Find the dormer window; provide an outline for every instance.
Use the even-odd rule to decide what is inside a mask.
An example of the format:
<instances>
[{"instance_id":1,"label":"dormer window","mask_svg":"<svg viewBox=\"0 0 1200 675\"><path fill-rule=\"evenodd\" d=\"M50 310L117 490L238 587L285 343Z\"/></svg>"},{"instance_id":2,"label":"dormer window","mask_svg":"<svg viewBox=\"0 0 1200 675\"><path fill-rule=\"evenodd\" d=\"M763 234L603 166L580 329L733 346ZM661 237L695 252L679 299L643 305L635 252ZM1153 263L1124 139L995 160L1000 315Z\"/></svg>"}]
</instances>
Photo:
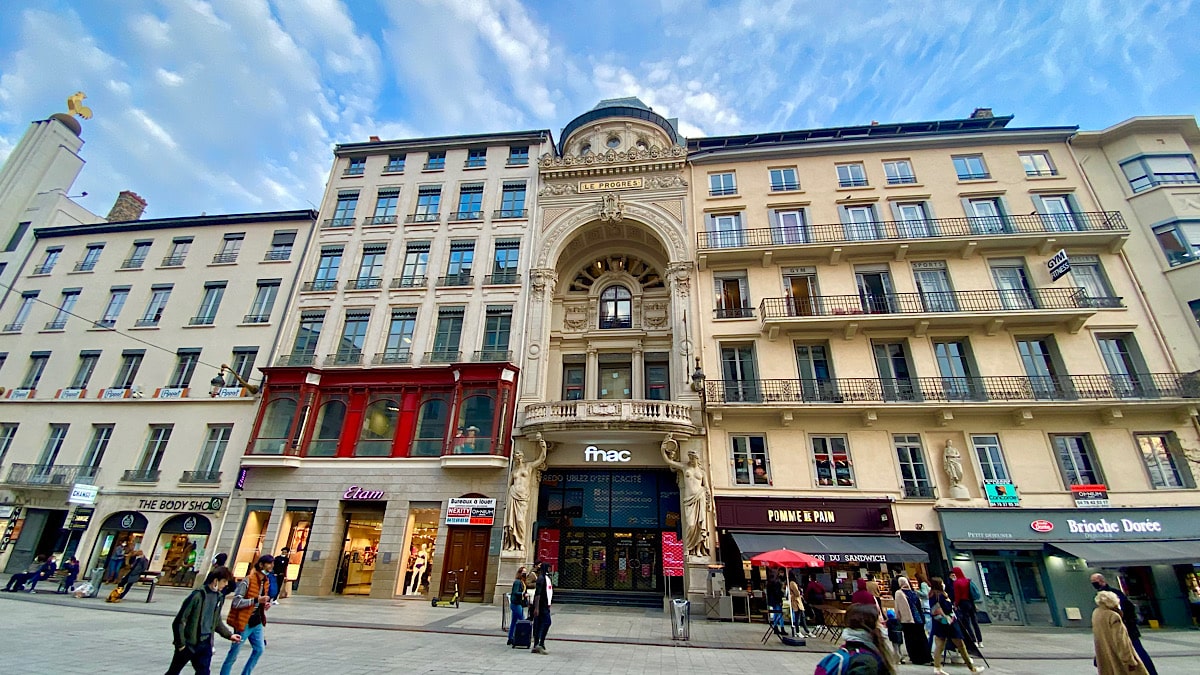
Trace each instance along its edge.
<instances>
[{"instance_id":1,"label":"dormer window","mask_svg":"<svg viewBox=\"0 0 1200 675\"><path fill-rule=\"evenodd\" d=\"M599 329L620 329L631 328L632 324L631 318L632 310L632 295L628 289L620 285L614 285L605 289L600 295L600 318Z\"/></svg>"}]
</instances>

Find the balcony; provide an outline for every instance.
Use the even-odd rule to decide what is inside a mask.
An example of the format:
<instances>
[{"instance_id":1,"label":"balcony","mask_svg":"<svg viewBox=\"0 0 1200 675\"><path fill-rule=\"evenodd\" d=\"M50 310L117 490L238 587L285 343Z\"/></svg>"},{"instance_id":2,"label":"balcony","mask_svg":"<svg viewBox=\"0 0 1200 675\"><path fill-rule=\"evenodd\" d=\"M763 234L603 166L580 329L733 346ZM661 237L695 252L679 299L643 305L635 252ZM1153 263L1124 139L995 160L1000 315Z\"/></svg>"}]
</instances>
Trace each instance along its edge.
<instances>
[{"instance_id":1,"label":"balcony","mask_svg":"<svg viewBox=\"0 0 1200 675\"><path fill-rule=\"evenodd\" d=\"M840 378L785 380L780 379L707 381L704 396L709 405L826 404L896 403L973 404L1024 402L1136 402L1173 401L1200 398L1200 378L1189 374L1171 373L1139 373L1130 375L1097 374L1029 377L1022 376L878 378Z\"/></svg>"},{"instance_id":2,"label":"balcony","mask_svg":"<svg viewBox=\"0 0 1200 675\"><path fill-rule=\"evenodd\" d=\"M486 167L486 158L468 158L464 164L464 168L482 168Z\"/></svg>"},{"instance_id":3,"label":"balcony","mask_svg":"<svg viewBox=\"0 0 1200 675\"><path fill-rule=\"evenodd\" d=\"M918 500L937 500L937 491L935 487L931 485L923 485L905 484L903 487L905 499Z\"/></svg>"},{"instance_id":4,"label":"balcony","mask_svg":"<svg viewBox=\"0 0 1200 675\"><path fill-rule=\"evenodd\" d=\"M774 340L781 329L834 328L844 330L848 340L863 328L913 328L920 337L931 326L973 326L993 335L1005 326L1055 325L1066 322L1071 332L1077 332L1086 320L1100 309L1118 309L1124 307L1121 297L1090 298L1081 288L1042 288L1023 290L1016 289L939 292L813 296L806 298L764 298L759 308L763 327Z\"/></svg>"},{"instance_id":5,"label":"balcony","mask_svg":"<svg viewBox=\"0 0 1200 675\"><path fill-rule=\"evenodd\" d=\"M372 360L373 365L394 365L407 364L411 363L412 356L411 351L405 350L400 351L390 351L375 355Z\"/></svg>"},{"instance_id":6,"label":"balcony","mask_svg":"<svg viewBox=\"0 0 1200 675\"><path fill-rule=\"evenodd\" d=\"M47 275L51 273L55 264L53 263L37 265L33 270L32 273L33 276L42 275Z\"/></svg>"},{"instance_id":7,"label":"balcony","mask_svg":"<svg viewBox=\"0 0 1200 675\"><path fill-rule=\"evenodd\" d=\"M834 263L843 254L885 254L895 256L912 251L969 253L978 249L1035 248L1045 253L1066 245L1103 246L1114 252L1120 249L1130 232L1120 213L1115 211L1056 214L1010 215L994 217L947 218L849 223L806 224L797 226L701 232L696 237L702 265L710 261L730 262L759 260L774 253L802 253L806 256L829 257Z\"/></svg>"},{"instance_id":8,"label":"balcony","mask_svg":"<svg viewBox=\"0 0 1200 675\"><path fill-rule=\"evenodd\" d=\"M188 322L188 326L209 326L215 324L215 315L202 315L191 317Z\"/></svg>"},{"instance_id":9,"label":"balcony","mask_svg":"<svg viewBox=\"0 0 1200 675\"><path fill-rule=\"evenodd\" d=\"M97 263L95 260L83 260L76 263L73 268L73 271L78 272L89 272L94 270Z\"/></svg>"},{"instance_id":10,"label":"balcony","mask_svg":"<svg viewBox=\"0 0 1200 675\"><path fill-rule=\"evenodd\" d=\"M25 464L13 463L10 468L7 476L3 482L8 485L53 489L70 489L76 482L90 482L95 480L100 468L86 465L59 465Z\"/></svg>"},{"instance_id":11,"label":"balcony","mask_svg":"<svg viewBox=\"0 0 1200 675\"><path fill-rule=\"evenodd\" d=\"M212 264L231 264L236 263L238 256L238 252L227 252L225 253L219 253L213 256Z\"/></svg>"},{"instance_id":12,"label":"balcony","mask_svg":"<svg viewBox=\"0 0 1200 675\"><path fill-rule=\"evenodd\" d=\"M461 351L455 351L439 350L424 353L423 363L430 364L446 364L457 363L461 361Z\"/></svg>"},{"instance_id":13,"label":"balcony","mask_svg":"<svg viewBox=\"0 0 1200 675\"><path fill-rule=\"evenodd\" d=\"M360 366L363 362L363 355L361 351L356 350L354 351L348 351L340 352L326 356L324 363L327 366Z\"/></svg>"},{"instance_id":14,"label":"balcony","mask_svg":"<svg viewBox=\"0 0 1200 675\"><path fill-rule=\"evenodd\" d=\"M270 322L271 314L246 314L243 319L243 323L248 324L264 324Z\"/></svg>"},{"instance_id":15,"label":"balcony","mask_svg":"<svg viewBox=\"0 0 1200 675\"><path fill-rule=\"evenodd\" d=\"M445 169L445 161L444 157L439 159L432 159L427 161L423 166L423 171L441 171Z\"/></svg>"},{"instance_id":16,"label":"balcony","mask_svg":"<svg viewBox=\"0 0 1200 675\"><path fill-rule=\"evenodd\" d=\"M139 269L143 266L145 259L144 257L135 257L124 260L118 269Z\"/></svg>"},{"instance_id":17,"label":"balcony","mask_svg":"<svg viewBox=\"0 0 1200 675\"><path fill-rule=\"evenodd\" d=\"M292 251L291 247L281 248L283 247L267 251L264 257L264 261L285 261L290 260Z\"/></svg>"},{"instance_id":18,"label":"balcony","mask_svg":"<svg viewBox=\"0 0 1200 675\"><path fill-rule=\"evenodd\" d=\"M161 267L179 267L184 265L185 256L180 255L176 256L170 256L164 257L161 263Z\"/></svg>"},{"instance_id":19,"label":"balcony","mask_svg":"<svg viewBox=\"0 0 1200 675\"><path fill-rule=\"evenodd\" d=\"M769 189L773 192L778 192L795 191L800 189L799 183L795 181L785 181L781 182L772 182Z\"/></svg>"},{"instance_id":20,"label":"balcony","mask_svg":"<svg viewBox=\"0 0 1200 675\"><path fill-rule=\"evenodd\" d=\"M411 288L425 288L428 284L428 277L423 275L416 275L412 276L405 276L394 278L389 286L394 289Z\"/></svg>"},{"instance_id":21,"label":"balcony","mask_svg":"<svg viewBox=\"0 0 1200 675\"><path fill-rule=\"evenodd\" d=\"M493 211L493 219L522 219L527 217L527 210L523 209L502 209Z\"/></svg>"},{"instance_id":22,"label":"balcony","mask_svg":"<svg viewBox=\"0 0 1200 675\"><path fill-rule=\"evenodd\" d=\"M96 328L112 329L115 326L116 320L114 319L101 319L94 322L93 325Z\"/></svg>"},{"instance_id":23,"label":"balcony","mask_svg":"<svg viewBox=\"0 0 1200 675\"><path fill-rule=\"evenodd\" d=\"M161 475L161 470L155 469L131 469L125 471L120 480L126 483L157 483Z\"/></svg>"},{"instance_id":24,"label":"balcony","mask_svg":"<svg viewBox=\"0 0 1200 675\"><path fill-rule=\"evenodd\" d=\"M484 285L511 285L520 283L519 275L515 272L509 272L487 275L485 277Z\"/></svg>"},{"instance_id":25,"label":"balcony","mask_svg":"<svg viewBox=\"0 0 1200 675\"><path fill-rule=\"evenodd\" d=\"M753 307L733 307L731 308L718 308L714 309L714 319L735 319L752 318L756 315Z\"/></svg>"},{"instance_id":26,"label":"balcony","mask_svg":"<svg viewBox=\"0 0 1200 675\"><path fill-rule=\"evenodd\" d=\"M135 327L157 327L159 324L160 318L149 318L145 317L135 321Z\"/></svg>"},{"instance_id":27,"label":"balcony","mask_svg":"<svg viewBox=\"0 0 1200 675\"><path fill-rule=\"evenodd\" d=\"M360 176L365 174L365 164L363 163L356 164L352 163L343 171L343 176Z\"/></svg>"},{"instance_id":28,"label":"balcony","mask_svg":"<svg viewBox=\"0 0 1200 675\"><path fill-rule=\"evenodd\" d=\"M222 473L220 470L204 470L200 471L183 471L180 480L181 483L199 484L219 484Z\"/></svg>"},{"instance_id":29,"label":"balcony","mask_svg":"<svg viewBox=\"0 0 1200 675\"><path fill-rule=\"evenodd\" d=\"M382 288L382 278L378 277L360 277L360 278L349 280L346 284L346 290L374 290Z\"/></svg>"},{"instance_id":30,"label":"balcony","mask_svg":"<svg viewBox=\"0 0 1200 675\"><path fill-rule=\"evenodd\" d=\"M356 219L353 217L337 217L335 218L330 218L323 221L322 227L324 229L349 228L354 227Z\"/></svg>"},{"instance_id":31,"label":"balcony","mask_svg":"<svg viewBox=\"0 0 1200 675\"><path fill-rule=\"evenodd\" d=\"M850 177L852 178L840 178L838 184L839 188L865 187L869 186L868 180L865 178Z\"/></svg>"},{"instance_id":32,"label":"balcony","mask_svg":"<svg viewBox=\"0 0 1200 675\"><path fill-rule=\"evenodd\" d=\"M512 350L478 350L473 353L472 361L477 362L512 362Z\"/></svg>"},{"instance_id":33,"label":"balcony","mask_svg":"<svg viewBox=\"0 0 1200 675\"><path fill-rule=\"evenodd\" d=\"M276 361L276 366L312 366L315 361L315 354L307 353L298 353L296 354L290 354L280 355Z\"/></svg>"},{"instance_id":34,"label":"balcony","mask_svg":"<svg viewBox=\"0 0 1200 675\"><path fill-rule=\"evenodd\" d=\"M437 286L442 287L467 287L473 285L473 276L469 274L457 274L439 277L437 281Z\"/></svg>"},{"instance_id":35,"label":"balcony","mask_svg":"<svg viewBox=\"0 0 1200 675\"><path fill-rule=\"evenodd\" d=\"M560 401L527 405L524 411L523 428L540 427L544 430L591 428L610 428L614 423L625 428L646 428L658 431L676 431L682 433L693 433L692 406L671 401L620 399L616 400L590 400Z\"/></svg>"},{"instance_id":36,"label":"balcony","mask_svg":"<svg viewBox=\"0 0 1200 675\"><path fill-rule=\"evenodd\" d=\"M434 223L438 222L440 218L440 214L436 212L431 213L414 213L406 216L405 223L411 224L430 223Z\"/></svg>"},{"instance_id":37,"label":"balcony","mask_svg":"<svg viewBox=\"0 0 1200 675\"><path fill-rule=\"evenodd\" d=\"M450 213L450 221L477 221L483 219L483 212L480 210L476 210L472 211L458 211Z\"/></svg>"},{"instance_id":38,"label":"balcony","mask_svg":"<svg viewBox=\"0 0 1200 675\"><path fill-rule=\"evenodd\" d=\"M887 185L895 185L916 184L917 182L915 175L898 175L896 176L889 176L886 181Z\"/></svg>"},{"instance_id":39,"label":"balcony","mask_svg":"<svg viewBox=\"0 0 1200 675\"><path fill-rule=\"evenodd\" d=\"M506 166L511 167L521 167L530 165L528 156L512 156L507 159Z\"/></svg>"},{"instance_id":40,"label":"balcony","mask_svg":"<svg viewBox=\"0 0 1200 675\"><path fill-rule=\"evenodd\" d=\"M368 217L364 219L364 226L371 226L394 225L399 221L397 215L393 214L391 215L379 215Z\"/></svg>"},{"instance_id":41,"label":"balcony","mask_svg":"<svg viewBox=\"0 0 1200 675\"><path fill-rule=\"evenodd\" d=\"M313 292L334 291L337 287L337 283L336 279L320 279L302 283L301 292Z\"/></svg>"},{"instance_id":42,"label":"balcony","mask_svg":"<svg viewBox=\"0 0 1200 675\"><path fill-rule=\"evenodd\" d=\"M44 330L49 331L55 331L64 330L67 323L66 317L61 319L57 319L47 322L44 327Z\"/></svg>"},{"instance_id":43,"label":"balcony","mask_svg":"<svg viewBox=\"0 0 1200 675\"><path fill-rule=\"evenodd\" d=\"M5 324L2 332L19 332L23 329L24 323L22 322L12 322L14 323Z\"/></svg>"}]
</instances>

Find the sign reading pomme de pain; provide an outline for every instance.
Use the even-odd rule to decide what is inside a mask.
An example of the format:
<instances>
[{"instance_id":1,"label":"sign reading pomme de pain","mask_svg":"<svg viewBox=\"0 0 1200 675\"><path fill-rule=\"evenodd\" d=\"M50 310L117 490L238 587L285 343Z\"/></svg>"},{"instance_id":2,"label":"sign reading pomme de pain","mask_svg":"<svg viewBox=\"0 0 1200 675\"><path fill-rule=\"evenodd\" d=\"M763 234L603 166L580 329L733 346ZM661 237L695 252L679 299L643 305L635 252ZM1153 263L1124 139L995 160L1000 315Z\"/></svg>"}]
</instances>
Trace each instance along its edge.
<instances>
[{"instance_id":1,"label":"sign reading pomme de pain","mask_svg":"<svg viewBox=\"0 0 1200 675\"><path fill-rule=\"evenodd\" d=\"M583 181L578 184L577 191L581 193L588 192L597 192L627 189L641 189L644 185L644 180L641 176L636 178L620 179L597 181Z\"/></svg>"},{"instance_id":2,"label":"sign reading pomme de pain","mask_svg":"<svg viewBox=\"0 0 1200 675\"><path fill-rule=\"evenodd\" d=\"M774 509L767 509L767 521L774 522L801 523L836 523L836 512L831 510Z\"/></svg>"}]
</instances>

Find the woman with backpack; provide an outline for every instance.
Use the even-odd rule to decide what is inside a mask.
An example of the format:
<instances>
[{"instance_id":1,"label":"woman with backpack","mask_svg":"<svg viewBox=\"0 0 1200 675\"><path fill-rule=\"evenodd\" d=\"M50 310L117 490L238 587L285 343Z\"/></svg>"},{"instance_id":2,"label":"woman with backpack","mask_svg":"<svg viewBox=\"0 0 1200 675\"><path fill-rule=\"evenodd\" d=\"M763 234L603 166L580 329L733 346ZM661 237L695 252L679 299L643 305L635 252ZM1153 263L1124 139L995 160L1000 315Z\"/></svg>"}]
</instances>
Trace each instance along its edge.
<instances>
[{"instance_id":1,"label":"woman with backpack","mask_svg":"<svg viewBox=\"0 0 1200 675\"><path fill-rule=\"evenodd\" d=\"M897 671L885 638L880 629L880 616L878 607L874 602L870 604L852 604L845 615L846 628L843 633L844 643L839 649L823 658L816 667L813 675L895 675Z\"/></svg>"},{"instance_id":2,"label":"woman with backpack","mask_svg":"<svg viewBox=\"0 0 1200 675\"><path fill-rule=\"evenodd\" d=\"M954 607L945 590L943 579L934 576L930 581L929 606L932 617L932 632L934 640L934 675L947 675L942 668L942 657L947 641L952 642L962 657L970 672L975 673L982 670L975 667L961 635L954 612Z\"/></svg>"},{"instance_id":3,"label":"woman with backpack","mask_svg":"<svg viewBox=\"0 0 1200 675\"><path fill-rule=\"evenodd\" d=\"M960 567L954 567L952 571L953 587L952 591L955 607L963 624L962 628L965 636L973 638L975 644L982 645L982 636L977 617L977 611L976 602L982 599L982 595L973 581L965 575Z\"/></svg>"}]
</instances>

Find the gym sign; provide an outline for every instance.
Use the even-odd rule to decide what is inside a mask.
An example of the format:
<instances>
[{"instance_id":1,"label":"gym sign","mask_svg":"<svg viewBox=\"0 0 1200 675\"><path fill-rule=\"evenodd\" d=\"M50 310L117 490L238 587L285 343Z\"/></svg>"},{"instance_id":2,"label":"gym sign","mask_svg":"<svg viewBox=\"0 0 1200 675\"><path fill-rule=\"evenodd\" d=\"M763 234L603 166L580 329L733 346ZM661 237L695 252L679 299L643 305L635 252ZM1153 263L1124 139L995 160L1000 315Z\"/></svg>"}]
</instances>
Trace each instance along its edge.
<instances>
[{"instance_id":1,"label":"gym sign","mask_svg":"<svg viewBox=\"0 0 1200 675\"><path fill-rule=\"evenodd\" d=\"M632 453L628 450L606 450L598 448L597 446L591 445L584 448L584 462L591 462L616 463L629 463L632 459Z\"/></svg>"}]
</instances>

